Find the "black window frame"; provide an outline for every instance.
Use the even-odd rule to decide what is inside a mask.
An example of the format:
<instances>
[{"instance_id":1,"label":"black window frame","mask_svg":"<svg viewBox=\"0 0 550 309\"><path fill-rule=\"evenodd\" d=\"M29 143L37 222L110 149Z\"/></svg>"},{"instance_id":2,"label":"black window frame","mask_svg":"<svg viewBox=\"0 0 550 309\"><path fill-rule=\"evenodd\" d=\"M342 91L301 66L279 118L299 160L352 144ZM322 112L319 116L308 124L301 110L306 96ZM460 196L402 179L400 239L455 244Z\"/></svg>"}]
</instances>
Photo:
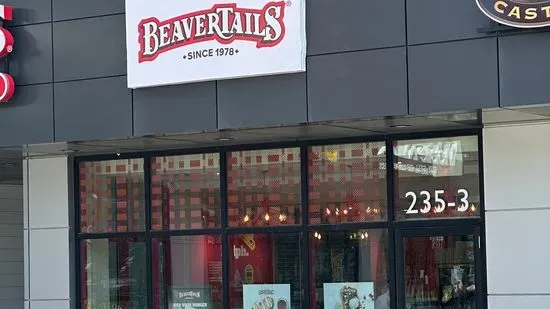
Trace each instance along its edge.
<instances>
[{"instance_id":1,"label":"black window frame","mask_svg":"<svg viewBox=\"0 0 550 309\"><path fill-rule=\"evenodd\" d=\"M229 275L228 234L256 233L266 234L281 232L297 233L300 237L302 265L301 284L303 290L301 302L303 308L311 308L310 299L310 267L309 233L317 231L322 232L370 229L386 229L388 237L388 259L390 298L390 308L397 309L397 268L396 244L400 229L423 228L433 228L472 227L479 228L480 234L481 261L479 262L482 285L479 290L485 308L487 304L487 285L485 233L485 218L483 156L483 137L481 128L427 132L398 133L347 138L338 138L285 142L270 142L254 144L234 145L158 151L149 151L95 155L72 156L72 202L70 223L73 230L71 267L74 271L71 277L74 299L74 308L82 309L81 294L81 277L80 242L85 239L136 237L145 237L146 255L147 301L148 309L153 309L152 256L152 239L157 237L214 234L222 235L222 309L229 309ZM480 195L479 216L471 218L411 220L395 220L395 183L393 147L393 141L463 136L476 136L478 140L479 189ZM387 218L385 221L309 225L308 210L309 185L308 172L308 159L309 147L314 146L358 143L385 142L386 148ZM227 220L227 153L235 151L278 149L278 148L300 147L301 224L291 226L245 227L229 227ZM153 157L208 153L219 152L220 182L220 201L221 225L216 228L180 230L168 230L156 231L151 228L151 161ZM83 162L127 159L144 158L145 212L145 231L133 232L117 232L80 234L80 213L79 164Z\"/></svg>"}]
</instances>

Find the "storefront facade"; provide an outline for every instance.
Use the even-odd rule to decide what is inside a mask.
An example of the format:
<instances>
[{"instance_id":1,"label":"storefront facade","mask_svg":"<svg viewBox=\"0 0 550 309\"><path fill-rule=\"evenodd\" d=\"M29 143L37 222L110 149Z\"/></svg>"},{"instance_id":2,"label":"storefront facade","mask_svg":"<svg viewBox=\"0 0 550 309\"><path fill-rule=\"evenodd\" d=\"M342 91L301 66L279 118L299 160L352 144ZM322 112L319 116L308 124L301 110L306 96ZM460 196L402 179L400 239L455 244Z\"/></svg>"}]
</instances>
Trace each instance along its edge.
<instances>
[{"instance_id":1,"label":"storefront facade","mask_svg":"<svg viewBox=\"0 0 550 309\"><path fill-rule=\"evenodd\" d=\"M7 54L5 72L14 78L14 97L0 107L0 127L11 134L0 134L0 156L12 155L23 163L22 190L21 235L21 260L9 256L14 270L21 264L22 284L14 283L0 270L0 303L13 308L52 309L293 308L429 309L434 308L548 308L550 291L544 281L550 251L540 247L549 231L545 221L549 216L545 200L546 137L550 127L550 91L545 82L550 65L544 62L550 43L542 4L489 1L303 1L269 2L257 8L245 1L218 2L210 9L198 4L189 11L172 1L160 1L153 9L123 1L5 0L13 9L13 20L5 20L4 27L13 34L14 50ZM534 14L527 5L540 6L535 20L516 21L514 3L525 13ZM196 20L209 21L202 36ZM228 43L227 28L237 37Z\"/></svg>"}]
</instances>

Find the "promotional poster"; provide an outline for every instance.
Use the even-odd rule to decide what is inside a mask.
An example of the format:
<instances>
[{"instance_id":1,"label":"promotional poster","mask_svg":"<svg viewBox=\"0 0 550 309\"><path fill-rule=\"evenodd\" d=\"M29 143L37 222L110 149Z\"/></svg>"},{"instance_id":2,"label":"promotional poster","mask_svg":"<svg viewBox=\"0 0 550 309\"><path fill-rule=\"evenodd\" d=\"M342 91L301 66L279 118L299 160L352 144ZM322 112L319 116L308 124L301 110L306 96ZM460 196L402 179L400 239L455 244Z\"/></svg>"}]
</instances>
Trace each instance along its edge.
<instances>
[{"instance_id":1,"label":"promotional poster","mask_svg":"<svg viewBox=\"0 0 550 309\"><path fill-rule=\"evenodd\" d=\"M203 0L199 1L161 0L126 0L126 23L128 88L149 87L234 78L301 72L305 71L306 55L305 0Z\"/></svg>"},{"instance_id":2,"label":"promotional poster","mask_svg":"<svg viewBox=\"0 0 550 309\"><path fill-rule=\"evenodd\" d=\"M290 309L291 300L290 299L290 284L248 284L243 286L243 309Z\"/></svg>"},{"instance_id":3,"label":"promotional poster","mask_svg":"<svg viewBox=\"0 0 550 309\"><path fill-rule=\"evenodd\" d=\"M171 302L170 309L212 309L211 292L209 287L172 287Z\"/></svg>"},{"instance_id":4,"label":"promotional poster","mask_svg":"<svg viewBox=\"0 0 550 309\"><path fill-rule=\"evenodd\" d=\"M238 307L237 303L243 293L243 289L244 285L248 285L260 282L272 282L273 278L273 267L272 244L269 235L247 234L233 235L229 236L229 243L233 256L230 262L230 308Z\"/></svg>"},{"instance_id":5,"label":"promotional poster","mask_svg":"<svg viewBox=\"0 0 550 309\"><path fill-rule=\"evenodd\" d=\"M374 309L374 286L373 282L348 282L344 283L323 283L324 305L324 309Z\"/></svg>"}]
</instances>

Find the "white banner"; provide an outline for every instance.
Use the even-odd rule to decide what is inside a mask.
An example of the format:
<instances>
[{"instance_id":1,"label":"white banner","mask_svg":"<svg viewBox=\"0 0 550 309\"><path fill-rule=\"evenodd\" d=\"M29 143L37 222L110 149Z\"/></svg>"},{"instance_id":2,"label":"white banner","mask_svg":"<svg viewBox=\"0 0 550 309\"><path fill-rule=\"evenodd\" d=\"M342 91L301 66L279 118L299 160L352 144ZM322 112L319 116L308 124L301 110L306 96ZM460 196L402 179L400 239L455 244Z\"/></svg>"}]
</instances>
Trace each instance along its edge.
<instances>
[{"instance_id":1,"label":"white banner","mask_svg":"<svg viewBox=\"0 0 550 309\"><path fill-rule=\"evenodd\" d=\"M305 0L268 1L264 0L126 0L126 23L128 88L136 88L245 77L301 72L305 71L306 49L305 14Z\"/></svg>"},{"instance_id":2,"label":"white banner","mask_svg":"<svg viewBox=\"0 0 550 309\"><path fill-rule=\"evenodd\" d=\"M245 284L243 287L243 309L291 309L290 288L290 284Z\"/></svg>"}]
</instances>

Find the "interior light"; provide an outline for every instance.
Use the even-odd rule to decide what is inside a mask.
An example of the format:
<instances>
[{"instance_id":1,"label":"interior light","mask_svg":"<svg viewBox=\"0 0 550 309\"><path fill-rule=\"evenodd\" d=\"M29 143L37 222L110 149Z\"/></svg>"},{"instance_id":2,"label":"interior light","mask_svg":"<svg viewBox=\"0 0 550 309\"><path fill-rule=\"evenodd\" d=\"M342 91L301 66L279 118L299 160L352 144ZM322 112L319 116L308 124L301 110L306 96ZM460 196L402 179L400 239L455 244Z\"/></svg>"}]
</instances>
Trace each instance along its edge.
<instances>
[{"instance_id":1,"label":"interior light","mask_svg":"<svg viewBox=\"0 0 550 309\"><path fill-rule=\"evenodd\" d=\"M243 219L244 222L248 222L250 219L248 215L249 214L245 215L245 217Z\"/></svg>"},{"instance_id":2,"label":"interior light","mask_svg":"<svg viewBox=\"0 0 550 309\"><path fill-rule=\"evenodd\" d=\"M372 213L370 212L372 211L370 206L368 207L367 208L366 212L368 213Z\"/></svg>"},{"instance_id":3,"label":"interior light","mask_svg":"<svg viewBox=\"0 0 550 309\"><path fill-rule=\"evenodd\" d=\"M475 204L472 204L471 209L473 211L477 210L476 209Z\"/></svg>"},{"instance_id":4,"label":"interior light","mask_svg":"<svg viewBox=\"0 0 550 309\"><path fill-rule=\"evenodd\" d=\"M326 208L326 214L328 215L332 214L331 213L330 209Z\"/></svg>"},{"instance_id":5,"label":"interior light","mask_svg":"<svg viewBox=\"0 0 550 309\"><path fill-rule=\"evenodd\" d=\"M348 210L346 209L343 210L344 215L347 215L348 214Z\"/></svg>"},{"instance_id":6,"label":"interior light","mask_svg":"<svg viewBox=\"0 0 550 309\"><path fill-rule=\"evenodd\" d=\"M270 217L268 213L266 213L264 217L265 221L269 221L270 219Z\"/></svg>"}]
</instances>

